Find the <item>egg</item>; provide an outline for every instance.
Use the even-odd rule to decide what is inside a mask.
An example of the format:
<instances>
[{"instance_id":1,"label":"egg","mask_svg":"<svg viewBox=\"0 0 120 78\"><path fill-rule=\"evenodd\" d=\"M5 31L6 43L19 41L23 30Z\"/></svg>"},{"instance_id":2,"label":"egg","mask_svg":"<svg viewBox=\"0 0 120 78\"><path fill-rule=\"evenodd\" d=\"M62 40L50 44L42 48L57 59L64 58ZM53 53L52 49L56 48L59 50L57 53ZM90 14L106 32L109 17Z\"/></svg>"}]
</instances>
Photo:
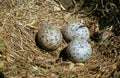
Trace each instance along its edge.
<instances>
[{"instance_id":1,"label":"egg","mask_svg":"<svg viewBox=\"0 0 120 78\"><path fill-rule=\"evenodd\" d=\"M63 39L62 34L60 30L60 28L59 30L56 26L52 25L45 25L47 26L42 26L38 32L37 38L38 42L40 45L44 50L53 51L59 48L61 44Z\"/></svg>"},{"instance_id":2,"label":"egg","mask_svg":"<svg viewBox=\"0 0 120 78\"><path fill-rule=\"evenodd\" d=\"M72 61L76 63L85 62L86 61L91 57L92 51L91 45L84 39L77 39L79 38L72 40L68 45L66 49L66 51L68 58Z\"/></svg>"},{"instance_id":3,"label":"egg","mask_svg":"<svg viewBox=\"0 0 120 78\"><path fill-rule=\"evenodd\" d=\"M78 38L88 40L90 36L89 30L84 24L77 22L74 22L70 23L62 28L62 32L64 39L68 42L72 41L73 39Z\"/></svg>"}]
</instances>

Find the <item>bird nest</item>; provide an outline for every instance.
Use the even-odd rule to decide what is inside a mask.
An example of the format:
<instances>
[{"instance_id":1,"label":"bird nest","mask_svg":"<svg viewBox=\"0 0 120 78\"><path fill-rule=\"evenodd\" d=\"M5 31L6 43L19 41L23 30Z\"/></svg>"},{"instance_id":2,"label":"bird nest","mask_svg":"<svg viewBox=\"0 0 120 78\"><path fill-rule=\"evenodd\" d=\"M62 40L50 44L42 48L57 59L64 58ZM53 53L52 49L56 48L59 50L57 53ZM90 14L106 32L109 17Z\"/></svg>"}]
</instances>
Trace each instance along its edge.
<instances>
[{"instance_id":1,"label":"bird nest","mask_svg":"<svg viewBox=\"0 0 120 78\"><path fill-rule=\"evenodd\" d=\"M88 78L119 78L120 76L120 60L120 52L120 44L120 37L116 36L113 36L109 38L106 38L105 43L98 43L91 39L89 41L92 46L93 50L93 53L91 57L87 62L83 63L72 63L71 61L67 60L63 60L63 58L59 57L61 52L66 46L67 44L63 41L62 45L55 51L51 52L46 51L38 47L35 39L38 31L40 27L40 20L45 19L43 20L47 20L48 23L53 24L59 28L61 29L63 25L64 26L68 23L74 21L79 21L83 23L89 27L91 35L93 34L99 25L98 25L97 21L89 17L81 18L80 19L81 14L71 14L71 12L67 12L60 9L59 7L53 0L6 0L1 0L0 3L0 74L1 78L3 77L8 78L79 78L83 77ZM55 10L56 6L59 9Z\"/></svg>"}]
</instances>

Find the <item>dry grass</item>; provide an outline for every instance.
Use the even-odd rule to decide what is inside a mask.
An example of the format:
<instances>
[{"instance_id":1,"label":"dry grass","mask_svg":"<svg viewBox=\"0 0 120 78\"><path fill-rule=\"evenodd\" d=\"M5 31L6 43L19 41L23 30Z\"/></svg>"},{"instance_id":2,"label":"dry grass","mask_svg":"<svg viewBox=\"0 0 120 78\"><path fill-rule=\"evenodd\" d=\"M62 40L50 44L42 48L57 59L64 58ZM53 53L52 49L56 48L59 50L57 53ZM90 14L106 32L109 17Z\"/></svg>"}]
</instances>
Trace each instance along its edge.
<instances>
[{"instance_id":1,"label":"dry grass","mask_svg":"<svg viewBox=\"0 0 120 78\"><path fill-rule=\"evenodd\" d=\"M61 51L66 45L67 44L63 42L63 43L60 48L52 53L47 52L41 49L36 46L35 38L36 34L40 27L40 20L43 19L47 21L49 23L51 23L55 25L59 28L61 28L69 22L76 21L80 21L85 24L89 26L92 35L95 31L96 27L98 26L96 21L94 19L94 21L89 18L79 18L80 14L73 15L71 16L69 12L62 11L62 10L58 12L53 10L54 7L57 6L53 0L16 0L17 1L16 3L15 0L2 0L0 2L0 70L4 75L5 78L119 78L120 76L119 68L120 62L119 63L120 57L120 51L119 47L120 41L120 37L112 37L111 42L110 40L106 41L111 44L105 45L103 44L99 45L99 44L94 42L94 41L89 40L92 46L93 50L93 54L91 58L85 63L83 63L75 64L69 61L63 61L60 57L59 59L59 55ZM112 51L113 49L115 52L114 54ZM109 50L109 54L105 53L106 52L108 52ZM106 47L101 47L101 46L105 46ZM113 55L110 54L113 53ZM116 44L115 46L113 45ZM110 46L111 48L108 47Z\"/></svg>"}]
</instances>

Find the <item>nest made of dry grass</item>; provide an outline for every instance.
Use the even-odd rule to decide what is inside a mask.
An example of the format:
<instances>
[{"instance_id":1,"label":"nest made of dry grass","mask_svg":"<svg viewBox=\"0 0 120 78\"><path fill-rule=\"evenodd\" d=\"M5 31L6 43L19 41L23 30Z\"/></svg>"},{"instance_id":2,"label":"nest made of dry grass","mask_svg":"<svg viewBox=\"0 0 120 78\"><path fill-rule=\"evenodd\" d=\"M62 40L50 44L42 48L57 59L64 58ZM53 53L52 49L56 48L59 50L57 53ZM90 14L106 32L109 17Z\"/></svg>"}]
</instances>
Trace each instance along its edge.
<instances>
[{"instance_id":1,"label":"nest made of dry grass","mask_svg":"<svg viewBox=\"0 0 120 78\"><path fill-rule=\"evenodd\" d=\"M41 19L44 19L60 28L65 25L69 22L74 21L83 21L83 23L89 25L90 27L90 32L94 34L95 27L97 26L97 22L89 18L79 18L80 14L74 15L71 16L69 12L61 11L57 12L52 9L57 6L55 2L52 0L51 1L47 0L15 0L17 1L12 0L6 1L8 0L1 0L0 3L0 54L0 74L6 78L79 78L83 77L88 78L111 78L111 77L115 78L119 78L120 74L119 73L119 64L120 66L119 58L119 54L114 57L111 57L105 56L103 51L104 49L107 53L109 49L110 50L106 45L106 48L102 47L93 41L90 40L93 50L93 54L91 58L85 63L83 63L75 64L69 61L63 61L59 56L60 52L65 48L66 45L63 41L63 43L59 49L55 51L51 54L50 53L45 51L37 46L35 40L36 33L37 33L40 27L39 23ZM115 38L116 42L115 44L119 43L119 37ZM119 49L116 45L115 49ZM97 47L101 47L100 49ZM99 50L96 49L98 48Z\"/></svg>"}]
</instances>

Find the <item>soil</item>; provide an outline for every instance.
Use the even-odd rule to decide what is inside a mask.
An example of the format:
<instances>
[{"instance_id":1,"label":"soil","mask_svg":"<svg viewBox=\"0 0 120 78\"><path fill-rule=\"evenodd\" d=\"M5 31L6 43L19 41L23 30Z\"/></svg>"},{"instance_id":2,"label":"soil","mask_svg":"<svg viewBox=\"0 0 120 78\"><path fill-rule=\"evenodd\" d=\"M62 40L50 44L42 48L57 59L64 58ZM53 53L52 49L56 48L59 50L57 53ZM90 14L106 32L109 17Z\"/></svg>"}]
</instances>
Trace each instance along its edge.
<instances>
[{"instance_id":1,"label":"soil","mask_svg":"<svg viewBox=\"0 0 120 78\"><path fill-rule=\"evenodd\" d=\"M96 34L96 31L99 31L99 26L98 22L93 18L95 17L80 17L85 14L81 13L75 14L73 13L74 9L71 11L62 10L58 4L53 0L1 0L0 3L0 78L120 78L120 37L113 34L111 35L107 34L103 37L100 36L103 36L101 33ZM65 57L64 50L67 45L67 44L63 39L63 42L59 48L57 50L53 51L46 51L40 48L37 44L36 39L36 35L41 26L40 23L41 20L45 20L48 24L52 24L56 26L61 29L62 27L71 22L75 22L77 21L82 23L86 25L90 30L91 36L92 37L88 40L92 47L93 51L91 58L84 63L74 63L69 60ZM104 30L102 32L106 31L108 30Z\"/></svg>"}]
</instances>

